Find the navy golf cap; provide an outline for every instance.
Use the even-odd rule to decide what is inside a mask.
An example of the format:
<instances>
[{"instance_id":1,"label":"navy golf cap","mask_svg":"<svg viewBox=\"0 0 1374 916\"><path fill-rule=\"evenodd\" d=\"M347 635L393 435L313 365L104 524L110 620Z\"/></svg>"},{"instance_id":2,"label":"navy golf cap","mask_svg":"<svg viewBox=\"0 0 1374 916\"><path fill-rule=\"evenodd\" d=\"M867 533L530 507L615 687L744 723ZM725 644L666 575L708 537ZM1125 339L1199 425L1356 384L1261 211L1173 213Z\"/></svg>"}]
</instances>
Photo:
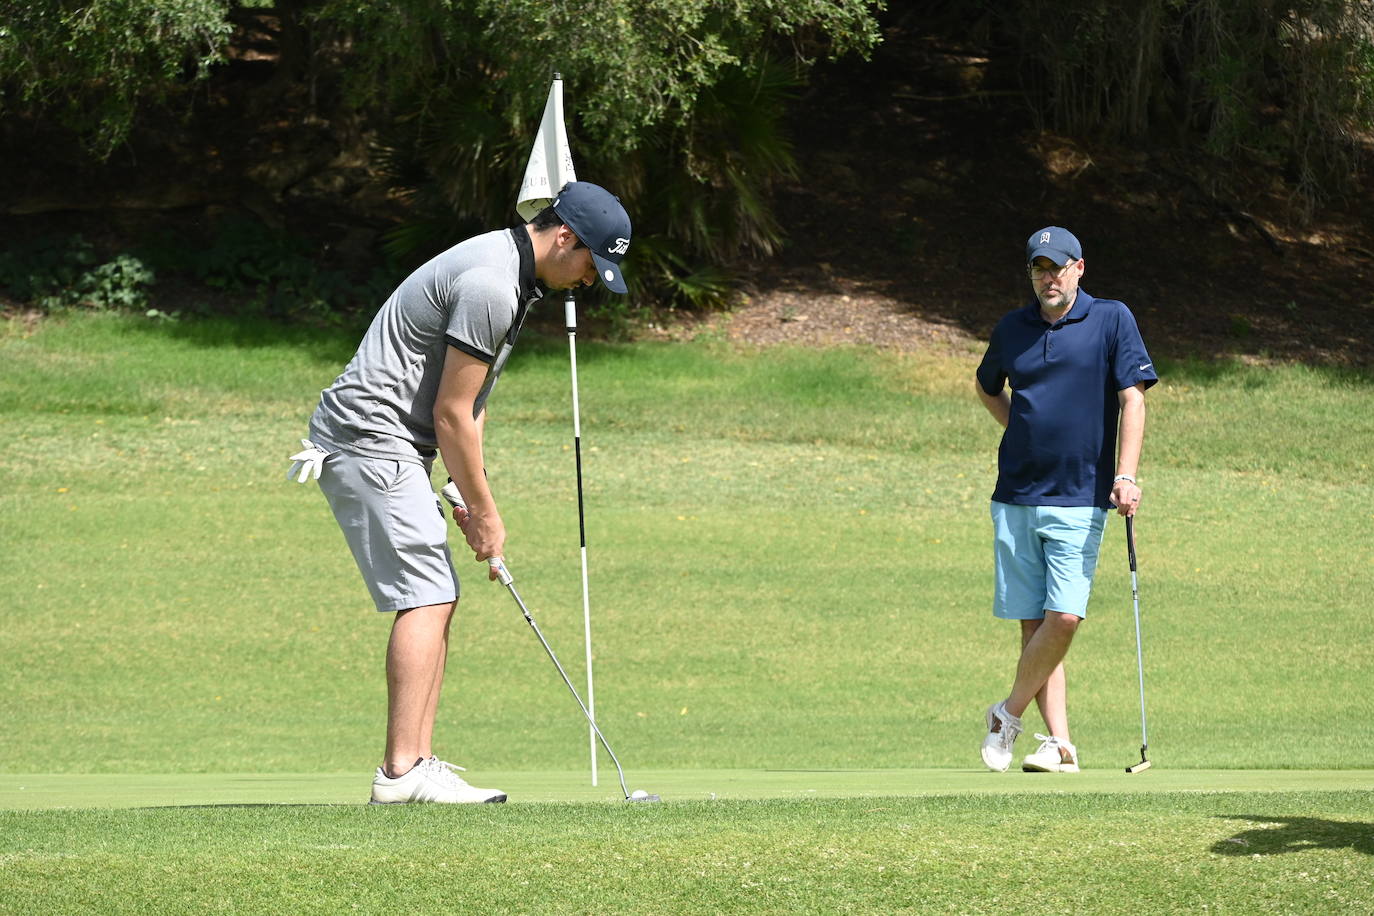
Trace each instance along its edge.
<instances>
[{"instance_id":1,"label":"navy golf cap","mask_svg":"<svg viewBox=\"0 0 1374 916\"><path fill-rule=\"evenodd\" d=\"M574 181L565 185L552 204L559 217L590 250L599 275L606 287L615 293L625 293L627 288L620 270L620 263L627 252L631 237L631 222L619 199L603 188L590 182Z\"/></svg>"},{"instance_id":2,"label":"navy golf cap","mask_svg":"<svg viewBox=\"0 0 1374 916\"><path fill-rule=\"evenodd\" d=\"M1059 267L1082 258L1082 248L1078 239L1065 228L1050 226L1037 231L1031 235L1026 244L1026 260L1028 264L1038 257L1047 257Z\"/></svg>"}]
</instances>

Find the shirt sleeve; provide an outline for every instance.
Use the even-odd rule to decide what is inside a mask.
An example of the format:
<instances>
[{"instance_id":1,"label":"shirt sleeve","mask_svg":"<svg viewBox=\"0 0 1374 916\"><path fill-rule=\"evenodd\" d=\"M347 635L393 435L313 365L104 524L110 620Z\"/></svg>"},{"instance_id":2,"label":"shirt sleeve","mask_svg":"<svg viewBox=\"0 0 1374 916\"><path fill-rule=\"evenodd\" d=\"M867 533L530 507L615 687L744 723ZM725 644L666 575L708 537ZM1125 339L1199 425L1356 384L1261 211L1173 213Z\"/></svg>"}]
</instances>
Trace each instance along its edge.
<instances>
[{"instance_id":1,"label":"shirt sleeve","mask_svg":"<svg viewBox=\"0 0 1374 916\"><path fill-rule=\"evenodd\" d=\"M455 280L449 295L451 306L445 336L448 344L490 365L513 323L516 307L516 294L496 271L478 267L463 273Z\"/></svg>"},{"instance_id":2,"label":"shirt sleeve","mask_svg":"<svg viewBox=\"0 0 1374 916\"><path fill-rule=\"evenodd\" d=\"M1158 381L1152 360L1147 351L1132 313L1124 304L1118 303L1119 308L1115 344L1113 349L1111 369L1116 390L1123 390L1144 382L1146 390Z\"/></svg>"},{"instance_id":3,"label":"shirt sleeve","mask_svg":"<svg viewBox=\"0 0 1374 916\"><path fill-rule=\"evenodd\" d=\"M988 347L976 372L978 382L984 392L991 397L1001 393L1008 377L1001 360L1001 343L1003 324L1000 322L991 335Z\"/></svg>"}]
</instances>

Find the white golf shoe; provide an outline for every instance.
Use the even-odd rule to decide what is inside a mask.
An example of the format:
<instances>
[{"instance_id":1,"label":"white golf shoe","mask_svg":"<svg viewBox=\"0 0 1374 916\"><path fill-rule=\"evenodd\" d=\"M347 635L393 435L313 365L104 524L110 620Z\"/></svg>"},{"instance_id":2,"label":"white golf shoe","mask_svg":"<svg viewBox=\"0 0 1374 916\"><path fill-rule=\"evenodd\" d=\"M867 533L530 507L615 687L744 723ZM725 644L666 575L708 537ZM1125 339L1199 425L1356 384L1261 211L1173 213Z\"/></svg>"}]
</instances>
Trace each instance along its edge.
<instances>
[{"instance_id":1,"label":"white golf shoe","mask_svg":"<svg viewBox=\"0 0 1374 916\"><path fill-rule=\"evenodd\" d=\"M1003 701L989 707L986 713L986 720L988 732L983 741L981 749L981 756L986 766L991 770L997 772L1005 772L1009 767L1013 757L1013 744L1022 730L1021 720L1007 712Z\"/></svg>"},{"instance_id":2,"label":"white golf shoe","mask_svg":"<svg viewBox=\"0 0 1374 916\"><path fill-rule=\"evenodd\" d=\"M446 803L450 804L493 803L505 802L508 796L499 790L473 787L454 772L463 768L432 757L419 761L406 773L396 778L388 777L381 766L376 770L372 787L370 804Z\"/></svg>"},{"instance_id":3,"label":"white golf shoe","mask_svg":"<svg viewBox=\"0 0 1374 916\"><path fill-rule=\"evenodd\" d=\"M1076 747L1071 742L1051 736L1035 734L1035 738L1042 742L1037 750L1023 758L1022 769L1027 772L1043 772L1076 773L1080 771ZM1062 751L1066 751L1069 759L1065 760Z\"/></svg>"},{"instance_id":4,"label":"white golf shoe","mask_svg":"<svg viewBox=\"0 0 1374 916\"><path fill-rule=\"evenodd\" d=\"M456 800L460 802L491 803L501 803L507 801L507 795L499 790L475 787L470 785L462 778L458 776L456 771L465 772L465 768L431 756L424 762L430 768L432 776L453 790L459 796Z\"/></svg>"}]
</instances>

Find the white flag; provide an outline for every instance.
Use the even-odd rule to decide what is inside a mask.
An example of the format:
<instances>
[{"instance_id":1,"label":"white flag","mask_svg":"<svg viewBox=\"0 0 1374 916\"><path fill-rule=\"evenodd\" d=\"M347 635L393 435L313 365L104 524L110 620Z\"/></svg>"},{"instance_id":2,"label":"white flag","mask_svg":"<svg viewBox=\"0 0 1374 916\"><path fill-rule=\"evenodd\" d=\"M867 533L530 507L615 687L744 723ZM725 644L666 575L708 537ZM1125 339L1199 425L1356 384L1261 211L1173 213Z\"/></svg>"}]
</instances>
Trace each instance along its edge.
<instances>
[{"instance_id":1,"label":"white flag","mask_svg":"<svg viewBox=\"0 0 1374 916\"><path fill-rule=\"evenodd\" d=\"M549 205L565 183L575 181L576 177L563 118L562 79L556 76L551 85L544 113L535 139L516 203L516 209L521 218L527 220Z\"/></svg>"}]
</instances>

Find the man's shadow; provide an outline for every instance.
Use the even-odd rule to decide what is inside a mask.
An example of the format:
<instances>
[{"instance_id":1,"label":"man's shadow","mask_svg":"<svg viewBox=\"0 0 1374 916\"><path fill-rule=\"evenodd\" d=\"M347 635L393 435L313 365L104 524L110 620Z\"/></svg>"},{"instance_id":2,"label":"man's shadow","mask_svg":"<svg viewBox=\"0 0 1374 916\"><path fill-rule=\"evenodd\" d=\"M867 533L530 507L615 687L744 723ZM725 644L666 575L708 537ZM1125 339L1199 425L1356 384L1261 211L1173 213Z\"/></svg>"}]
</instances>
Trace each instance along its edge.
<instances>
[{"instance_id":1,"label":"man's shadow","mask_svg":"<svg viewBox=\"0 0 1374 916\"><path fill-rule=\"evenodd\" d=\"M1237 820L1264 825L1249 829L1217 842L1212 847L1211 851L1218 854L1236 856L1269 855L1296 852L1311 849L1339 849L1348 848L1374 857L1374 824L1358 822L1347 822L1292 816L1238 815L1217 815L1218 819Z\"/></svg>"}]
</instances>

